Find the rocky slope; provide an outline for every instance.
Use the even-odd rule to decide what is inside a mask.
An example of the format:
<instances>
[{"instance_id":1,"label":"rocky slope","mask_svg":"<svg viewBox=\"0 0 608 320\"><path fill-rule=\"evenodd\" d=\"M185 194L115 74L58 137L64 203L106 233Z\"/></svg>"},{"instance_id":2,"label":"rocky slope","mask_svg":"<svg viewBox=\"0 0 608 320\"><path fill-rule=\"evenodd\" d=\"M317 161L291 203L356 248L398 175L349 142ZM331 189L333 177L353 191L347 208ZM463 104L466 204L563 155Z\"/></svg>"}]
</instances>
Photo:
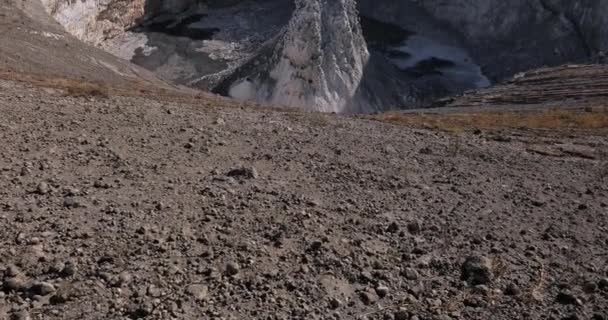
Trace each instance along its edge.
<instances>
[{"instance_id":1,"label":"rocky slope","mask_svg":"<svg viewBox=\"0 0 608 320\"><path fill-rule=\"evenodd\" d=\"M48 77L58 76L76 81L86 80L92 82L111 84L116 87L131 89L147 87L171 89L175 87L161 80L151 72L126 61L104 51L86 44L67 33L62 26L55 21L46 13L45 8L39 1L4 0L0 2L0 73L12 72L24 74L41 75Z\"/></svg>"},{"instance_id":2,"label":"rocky slope","mask_svg":"<svg viewBox=\"0 0 608 320\"><path fill-rule=\"evenodd\" d=\"M585 131L568 128L568 113L557 110L535 120L564 122L554 130L495 129L487 118L476 114L484 129L456 126L415 110L414 128L378 121L381 117L331 115L260 107L255 104L201 95L167 85L149 72L71 37L36 1L0 0L0 228L0 319L366 319L370 320L545 319L608 319L608 147L605 106L606 67L568 67L528 73L503 86L471 94L452 103L469 106L499 103L507 111L512 103L535 101L546 110L545 99L577 98L570 106ZM368 53L358 48L362 37L347 37L327 25L357 30L356 22L337 24L330 20L354 9L345 2L301 3L290 22L291 2L215 1L150 2L131 7L108 1L103 11L117 19L119 12L171 11L164 15L121 21L118 30L130 25L130 31L102 39L101 46L147 37L146 45L132 59L158 73L192 69L194 84L230 89L232 84L253 75L270 85L272 67L282 66L289 71L284 89L296 83L314 95L298 101L346 103L344 97L327 95L330 91L353 93L373 105L413 97L413 102L456 85L455 79L483 82L478 65L468 59L474 56L464 35L456 43L445 29L412 35L401 26L369 18L360 19ZM285 62L303 52L331 57L335 50L345 54L301 70ZM312 53L299 45L296 25L304 31L307 21L320 37ZM368 59L360 78L348 76L338 58ZM304 81L329 68L322 90ZM209 59L186 68L188 54L199 50ZM425 10L414 14L429 23L424 31L439 26ZM525 118L519 113L509 127L520 127ZM238 23L215 30L228 16ZM458 57L459 64L445 64L446 56ZM454 124L463 117L475 120L470 114L454 114ZM342 40L327 45L324 34ZM193 9L216 15L190 16ZM88 80L107 85L87 89ZM393 87L404 88L398 96L389 95ZM122 54L137 46L116 46ZM454 109L439 109L445 119ZM495 117L514 117L505 110ZM480 112L478 106L464 112Z\"/></svg>"},{"instance_id":3,"label":"rocky slope","mask_svg":"<svg viewBox=\"0 0 608 320\"><path fill-rule=\"evenodd\" d=\"M605 132L547 132L496 130L457 133L409 128L366 119L310 113L280 112L248 107L217 108L165 100L122 97L73 97L61 91L0 79L0 230L0 319L392 319L396 320L505 319L605 319L608 315L608 192L607 141Z\"/></svg>"}]
</instances>

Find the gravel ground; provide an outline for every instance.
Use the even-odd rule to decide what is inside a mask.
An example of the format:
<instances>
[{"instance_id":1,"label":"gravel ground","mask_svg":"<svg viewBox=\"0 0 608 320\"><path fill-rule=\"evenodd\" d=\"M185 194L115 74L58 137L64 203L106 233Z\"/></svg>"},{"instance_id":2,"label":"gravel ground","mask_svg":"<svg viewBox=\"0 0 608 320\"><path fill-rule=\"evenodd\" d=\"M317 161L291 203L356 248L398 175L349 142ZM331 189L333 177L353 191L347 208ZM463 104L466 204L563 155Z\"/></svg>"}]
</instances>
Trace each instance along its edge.
<instances>
[{"instance_id":1,"label":"gravel ground","mask_svg":"<svg viewBox=\"0 0 608 320\"><path fill-rule=\"evenodd\" d=\"M216 108L131 97L75 98L58 91L0 80L0 281L0 319L440 319L608 319L608 137L603 133L499 131L451 133L411 128L358 118L246 108Z\"/></svg>"}]
</instances>

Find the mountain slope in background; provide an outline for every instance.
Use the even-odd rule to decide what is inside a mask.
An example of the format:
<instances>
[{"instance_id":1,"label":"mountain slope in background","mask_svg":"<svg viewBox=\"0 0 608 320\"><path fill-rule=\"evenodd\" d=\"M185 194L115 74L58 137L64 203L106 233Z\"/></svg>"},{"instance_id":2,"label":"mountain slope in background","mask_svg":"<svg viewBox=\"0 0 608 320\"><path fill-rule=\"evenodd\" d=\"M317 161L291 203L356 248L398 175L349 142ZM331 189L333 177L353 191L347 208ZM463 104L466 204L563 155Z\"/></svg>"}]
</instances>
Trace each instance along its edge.
<instances>
[{"instance_id":1,"label":"mountain slope in background","mask_svg":"<svg viewBox=\"0 0 608 320\"><path fill-rule=\"evenodd\" d=\"M368 112L424 105L435 99L490 85L507 79L519 72L535 68L570 63L589 63L597 60L608 48L608 4L594 0L569 1L547 0L523 1L439 1L347 0L281 1L277 0L239 1L154 1L90 0L82 1L44 0L47 9L67 30L81 39L153 71L164 79L242 99L335 112ZM300 45L294 43L294 39L307 39Z\"/></svg>"}]
</instances>

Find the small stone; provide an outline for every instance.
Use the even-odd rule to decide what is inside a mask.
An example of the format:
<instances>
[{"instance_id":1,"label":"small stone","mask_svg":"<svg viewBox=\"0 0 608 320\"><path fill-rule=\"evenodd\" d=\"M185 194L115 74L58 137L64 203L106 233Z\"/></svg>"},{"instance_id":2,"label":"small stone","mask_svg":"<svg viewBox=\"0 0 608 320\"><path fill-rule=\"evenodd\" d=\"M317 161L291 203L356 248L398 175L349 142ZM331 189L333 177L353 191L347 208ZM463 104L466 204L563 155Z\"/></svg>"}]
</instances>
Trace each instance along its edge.
<instances>
[{"instance_id":1,"label":"small stone","mask_svg":"<svg viewBox=\"0 0 608 320\"><path fill-rule=\"evenodd\" d=\"M389 293L390 289L388 287L384 286L378 286L376 289L376 294L381 298L382 298L386 297Z\"/></svg>"},{"instance_id":2,"label":"small stone","mask_svg":"<svg viewBox=\"0 0 608 320\"><path fill-rule=\"evenodd\" d=\"M191 142L187 142L184 146L184 148L188 149L192 149L194 146L195 145Z\"/></svg>"},{"instance_id":3,"label":"small stone","mask_svg":"<svg viewBox=\"0 0 608 320\"><path fill-rule=\"evenodd\" d=\"M589 282L585 282L582 287L584 292L588 294L592 294L596 292L598 288L598 286L595 282L587 281Z\"/></svg>"},{"instance_id":4,"label":"small stone","mask_svg":"<svg viewBox=\"0 0 608 320\"><path fill-rule=\"evenodd\" d=\"M476 285L473 289L472 291L477 294L484 295L488 295L490 291L489 287L485 285Z\"/></svg>"},{"instance_id":5,"label":"small stone","mask_svg":"<svg viewBox=\"0 0 608 320\"><path fill-rule=\"evenodd\" d=\"M321 200L317 198L315 199L310 199L307 201L307 205L311 207L320 207L322 204Z\"/></svg>"},{"instance_id":6,"label":"small stone","mask_svg":"<svg viewBox=\"0 0 608 320\"><path fill-rule=\"evenodd\" d=\"M391 233L395 233L399 231L399 226L396 222L392 222L387 228L387 232Z\"/></svg>"},{"instance_id":7,"label":"small stone","mask_svg":"<svg viewBox=\"0 0 608 320\"><path fill-rule=\"evenodd\" d=\"M25 166L21 168L20 173L21 176L25 176L29 175L32 171L32 169L28 167L25 167Z\"/></svg>"},{"instance_id":8,"label":"small stone","mask_svg":"<svg viewBox=\"0 0 608 320\"><path fill-rule=\"evenodd\" d=\"M31 292L37 295L44 296L51 294L56 292L55 286L53 284L46 282L38 282L33 284L31 288Z\"/></svg>"},{"instance_id":9,"label":"small stone","mask_svg":"<svg viewBox=\"0 0 608 320\"><path fill-rule=\"evenodd\" d=\"M360 293L360 298L362 302L366 305L370 305L374 303L378 300L378 298L374 293L367 291L365 291Z\"/></svg>"},{"instance_id":10,"label":"small stone","mask_svg":"<svg viewBox=\"0 0 608 320\"><path fill-rule=\"evenodd\" d=\"M129 272L125 271L124 271L120 273L118 277L118 283L120 286L124 286L129 284L132 280L133 277L132 276Z\"/></svg>"},{"instance_id":11,"label":"small stone","mask_svg":"<svg viewBox=\"0 0 608 320\"><path fill-rule=\"evenodd\" d=\"M104 181L100 179L101 180L97 180L93 183L93 187L98 188L104 189L108 189L111 188L112 185L110 183L104 182Z\"/></svg>"},{"instance_id":12,"label":"small stone","mask_svg":"<svg viewBox=\"0 0 608 320\"><path fill-rule=\"evenodd\" d=\"M222 118L217 118L214 122L214 124L219 125L223 125L225 124L225 120Z\"/></svg>"},{"instance_id":13,"label":"small stone","mask_svg":"<svg viewBox=\"0 0 608 320\"><path fill-rule=\"evenodd\" d=\"M316 240L312 242L309 247L309 250L313 252L318 251L322 248L323 242L319 240Z\"/></svg>"},{"instance_id":14,"label":"small stone","mask_svg":"<svg viewBox=\"0 0 608 320\"><path fill-rule=\"evenodd\" d=\"M200 301L207 299L208 295L208 288L206 285L198 284L193 284L188 286L186 290L188 294L192 296L195 300Z\"/></svg>"},{"instance_id":15,"label":"small stone","mask_svg":"<svg viewBox=\"0 0 608 320\"><path fill-rule=\"evenodd\" d=\"M405 269L404 274L407 280L418 280L420 276L419 275L418 271L416 269L408 267L408 268Z\"/></svg>"},{"instance_id":16,"label":"small stone","mask_svg":"<svg viewBox=\"0 0 608 320\"><path fill-rule=\"evenodd\" d=\"M20 310L22 311L18 311L11 314L10 319L13 320L31 320L31 317L29 313L25 310Z\"/></svg>"},{"instance_id":17,"label":"small stone","mask_svg":"<svg viewBox=\"0 0 608 320\"><path fill-rule=\"evenodd\" d=\"M511 296L515 296L520 294L521 290L520 289L516 284L512 283L511 283L509 284L508 284L504 291L505 295Z\"/></svg>"},{"instance_id":18,"label":"small stone","mask_svg":"<svg viewBox=\"0 0 608 320\"><path fill-rule=\"evenodd\" d=\"M370 283L374 281L374 277L373 276L370 272L366 271L364 271L360 273L359 277L362 283Z\"/></svg>"},{"instance_id":19,"label":"small stone","mask_svg":"<svg viewBox=\"0 0 608 320\"><path fill-rule=\"evenodd\" d=\"M37 193L40 195L44 195L50 192L50 188L48 184L44 182L42 182L37 185L36 192Z\"/></svg>"},{"instance_id":20,"label":"small stone","mask_svg":"<svg viewBox=\"0 0 608 320\"><path fill-rule=\"evenodd\" d=\"M465 299L464 298L463 304L466 306L475 308L484 307L488 304L484 301L484 299L478 296L473 296L475 297L469 297Z\"/></svg>"},{"instance_id":21,"label":"small stone","mask_svg":"<svg viewBox=\"0 0 608 320\"><path fill-rule=\"evenodd\" d=\"M69 208L76 208L83 207L83 204L78 199L71 197L66 197L64 200L63 205L64 207Z\"/></svg>"},{"instance_id":22,"label":"small stone","mask_svg":"<svg viewBox=\"0 0 608 320\"><path fill-rule=\"evenodd\" d=\"M20 291L24 289L25 287L25 282L22 278L18 277L7 278L3 283L3 288L8 291Z\"/></svg>"},{"instance_id":23,"label":"small stone","mask_svg":"<svg viewBox=\"0 0 608 320\"><path fill-rule=\"evenodd\" d=\"M339 309L342 304L342 303L339 299L335 298L332 298L329 303L330 308L333 309Z\"/></svg>"},{"instance_id":24,"label":"small stone","mask_svg":"<svg viewBox=\"0 0 608 320\"><path fill-rule=\"evenodd\" d=\"M5 274L6 276L11 277L17 277L21 273L18 267L14 265L9 265L6 267Z\"/></svg>"},{"instance_id":25,"label":"small stone","mask_svg":"<svg viewBox=\"0 0 608 320\"><path fill-rule=\"evenodd\" d=\"M389 154L393 154L397 153L397 151L395 147L391 145L387 145L385 148L385 152Z\"/></svg>"},{"instance_id":26,"label":"small stone","mask_svg":"<svg viewBox=\"0 0 608 320\"><path fill-rule=\"evenodd\" d=\"M62 262L58 261L54 261L54 264L49 268L49 272L54 273L61 274L62 270L65 268L65 264Z\"/></svg>"},{"instance_id":27,"label":"small stone","mask_svg":"<svg viewBox=\"0 0 608 320\"><path fill-rule=\"evenodd\" d=\"M77 268L75 264L71 262L67 262L64 267L61 269L60 274L63 277L70 277L75 275L77 271Z\"/></svg>"},{"instance_id":28,"label":"small stone","mask_svg":"<svg viewBox=\"0 0 608 320\"><path fill-rule=\"evenodd\" d=\"M25 244L27 241L27 237L24 232L20 232L17 236L15 240L16 243L19 244Z\"/></svg>"},{"instance_id":29,"label":"small stone","mask_svg":"<svg viewBox=\"0 0 608 320\"><path fill-rule=\"evenodd\" d=\"M422 222L417 220L416 220L408 223L407 228L410 233L415 234L416 234L422 231Z\"/></svg>"},{"instance_id":30,"label":"small stone","mask_svg":"<svg viewBox=\"0 0 608 320\"><path fill-rule=\"evenodd\" d=\"M49 302L54 305L60 304L64 304L70 300L70 294L68 289L63 288L59 288L56 293L52 296L50 297Z\"/></svg>"},{"instance_id":31,"label":"small stone","mask_svg":"<svg viewBox=\"0 0 608 320\"><path fill-rule=\"evenodd\" d=\"M605 278L601 279L598 283L598 287L603 290L607 290L608 288L608 278Z\"/></svg>"},{"instance_id":32,"label":"small stone","mask_svg":"<svg viewBox=\"0 0 608 320\"><path fill-rule=\"evenodd\" d=\"M481 256L471 256L466 259L462 267L462 280L466 281L471 285L488 284L493 281L494 276L492 262L489 258Z\"/></svg>"},{"instance_id":33,"label":"small stone","mask_svg":"<svg viewBox=\"0 0 608 320\"><path fill-rule=\"evenodd\" d=\"M151 297L157 298L163 295L161 289L156 286L152 284L150 285L149 285L146 291L147 295Z\"/></svg>"},{"instance_id":34,"label":"small stone","mask_svg":"<svg viewBox=\"0 0 608 320\"><path fill-rule=\"evenodd\" d=\"M115 278L113 274L109 272L100 272L96 275L98 275L98 277L105 281L107 283L113 283L115 280Z\"/></svg>"},{"instance_id":35,"label":"small stone","mask_svg":"<svg viewBox=\"0 0 608 320\"><path fill-rule=\"evenodd\" d=\"M531 201L532 205L537 207L541 207L545 205L545 202L543 200L537 199L532 199Z\"/></svg>"},{"instance_id":36,"label":"small stone","mask_svg":"<svg viewBox=\"0 0 608 320\"><path fill-rule=\"evenodd\" d=\"M560 304L567 305L582 305L582 301L575 296L575 295L568 291L562 291L557 295L556 300L556 302Z\"/></svg>"},{"instance_id":37,"label":"small stone","mask_svg":"<svg viewBox=\"0 0 608 320\"><path fill-rule=\"evenodd\" d=\"M418 284L410 288L409 291L411 294L418 298L425 292L425 287L423 282L418 282Z\"/></svg>"},{"instance_id":38,"label":"small stone","mask_svg":"<svg viewBox=\"0 0 608 320\"><path fill-rule=\"evenodd\" d=\"M429 155L433 154L432 148L431 150L429 147L424 147L419 150L419 152L420 154Z\"/></svg>"},{"instance_id":39,"label":"small stone","mask_svg":"<svg viewBox=\"0 0 608 320\"><path fill-rule=\"evenodd\" d=\"M232 262L229 262L226 266L226 274L230 276L234 276L238 274L240 270L240 266L236 263Z\"/></svg>"},{"instance_id":40,"label":"small stone","mask_svg":"<svg viewBox=\"0 0 608 320\"><path fill-rule=\"evenodd\" d=\"M409 312L408 312L405 310L399 310L394 313L394 319L397 320L406 320L410 319Z\"/></svg>"},{"instance_id":41,"label":"small stone","mask_svg":"<svg viewBox=\"0 0 608 320\"><path fill-rule=\"evenodd\" d=\"M65 192L67 196L78 196L80 194L80 190L76 188L72 187L69 187L65 189Z\"/></svg>"},{"instance_id":42,"label":"small stone","mask_svg":"<svg viewBox=\"0 0 608 320\"><path fill-rule=\"evenodd\" d=\"M253 167L241 167L230 170L226 175L229 177L238 178L253 179L257 179L259 175L258 174L257 170Z\"/></svg>"}]
</instances>

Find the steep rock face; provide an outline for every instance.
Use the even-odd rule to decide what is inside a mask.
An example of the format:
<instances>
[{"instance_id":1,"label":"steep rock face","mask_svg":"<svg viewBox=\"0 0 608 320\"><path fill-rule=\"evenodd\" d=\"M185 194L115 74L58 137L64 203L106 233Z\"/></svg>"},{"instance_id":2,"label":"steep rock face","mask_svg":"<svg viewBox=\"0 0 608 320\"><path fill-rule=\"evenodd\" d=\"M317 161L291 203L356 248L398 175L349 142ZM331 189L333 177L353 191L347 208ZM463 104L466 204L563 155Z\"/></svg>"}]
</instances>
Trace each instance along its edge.
<instances>
[{"instance_id":1,"label":"steep rock face","mask_svg":"<svg viewBox=\"0 0 608 320\"><path fill-rule=\"evenodd\" d=\"M392 0L384 0L380 6L376 0L359 0L360 9L367 14L380 19L393 22L411 30L427 34L437 35L441 28L451 31L450 40L443 37L445 41L456 42L466 47L488 76L495 80L500 80L524 70L545 65L555 65L568 62L582 62L596 57L600 52L608 50L608 3L601 0L519 0L507 1L495 0L473 1L457 0L453 1L433 0L402 1ZM426 22L416 25L412 24L423 20ZM414 11L418 19L411 16Z\"/></svg>"},{"instance_id":2,"label":"steep rock face","mask_svg":"<svg viewBox=\"0 0 608 320\"><path fill-rule=\"evenodd\" d=\"M506 2L497 0L309 0L132 0L42 0L52 15L77 37L153 71L165 79L237 98L331 112L366 112L418 106L436 98L490 85L522 71L541 66L593 61L608 49L608 3L601 0L515 0Z\"/></svg>"},{"instance_id":3,"label":"steep rock face","mask_svg":"<svg viewBox=\"0 0 608 320\"><path fill-rule=\"evenodd\" d=\"M582 62L593 57L600 50L605 50L597 40L596 34L608 35L600 21L608 12L605 1L587 0L575 1L529 0L503 1L482 1L464 3L438 6L439 0L423 1L422 5L440 20L459 30L469 44L474 49L475 57L493 78L501 79L520 71L544 65L554 65L567 62ZM500 61L508 67L496 66L496 61Z\"/></svg>"},{"instance_id":4,"label":"steep rock face","mask_svg":"<svg viewBox=\"0 0 608 320\"><path fill-rule=\"evenodd\" d=\"M294 14L280 39L276 43L270 61L263 69L254 68L247 77L231 85L228 93L232 96L243 99L300 107L308 107L315 110L330 112L342 112L348 109L362 79L364 67L367 63L369 56L359 23L354 1L350 0L296 0Z\"/></svg>"},{"instance_id":5,"label":"steep rock face","mask_svg":"<svg viewBox=\"0 0 608 320\"><path fill-rule=\"evenodd\" d=\"M594 55L608 51L608 2L599 0L567 1L569 0L546 0L541 2L546 9L554 12L554 14L560 14L570 21L579 35L585 43L586 48Z\"/></svg>"},{"instance_id":6,"label":"steep rock face","mask_svg":"<svg viewBox=\"0 0 608 320\"><path fill-rule=\"evenodd\" d=\"M299 107L328 112L374 112L402 106L416 106L434 97L460 92L470 88L486 86L490 83L463 48L446 46L425 37L416 37L408 31L398 26L363 17L363 29L354 1L298 1L290 21L279 35L267 43L246 63L238 67L215 87L213 91L240 99Z\"/></svg>"}]
</instances>

